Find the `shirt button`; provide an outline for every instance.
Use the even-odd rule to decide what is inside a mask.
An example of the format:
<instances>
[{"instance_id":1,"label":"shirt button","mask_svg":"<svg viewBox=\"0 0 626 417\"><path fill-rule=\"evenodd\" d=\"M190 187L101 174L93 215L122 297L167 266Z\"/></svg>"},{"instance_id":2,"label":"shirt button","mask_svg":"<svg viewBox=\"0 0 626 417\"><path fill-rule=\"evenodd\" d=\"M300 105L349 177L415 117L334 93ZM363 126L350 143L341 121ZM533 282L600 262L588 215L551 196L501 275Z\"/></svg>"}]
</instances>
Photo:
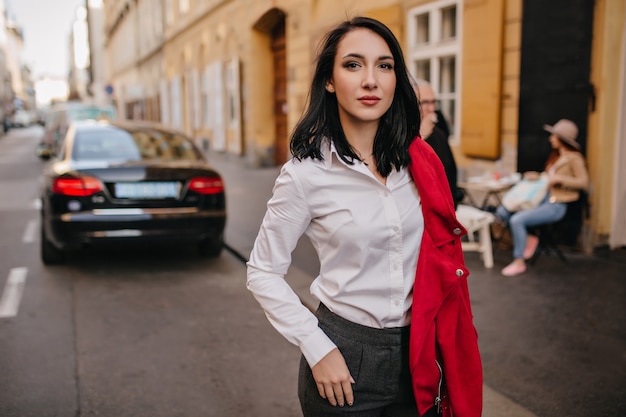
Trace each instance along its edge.
<instances>
[{"instance_id":1,"label":"shirt button","mask_svg":"<svg viewBox=\"0 0 626 417\"><path fill-rule=\"evenodd\" d=\"M456 272L455 271L457 277L462 277L464 275L464 271L461 269L457 269Z\"/></svg>"},{"instance_id":2,"label":"shirt button","mask_svg":"<svg viewBox=\"0 0 626 417\"><path fill-rule=\"evenodd\" d=\"M459 228L455 228L453 231L454 234L456 235L460 235L461 233L461 229Z\"/></svg>"}]
</instances>

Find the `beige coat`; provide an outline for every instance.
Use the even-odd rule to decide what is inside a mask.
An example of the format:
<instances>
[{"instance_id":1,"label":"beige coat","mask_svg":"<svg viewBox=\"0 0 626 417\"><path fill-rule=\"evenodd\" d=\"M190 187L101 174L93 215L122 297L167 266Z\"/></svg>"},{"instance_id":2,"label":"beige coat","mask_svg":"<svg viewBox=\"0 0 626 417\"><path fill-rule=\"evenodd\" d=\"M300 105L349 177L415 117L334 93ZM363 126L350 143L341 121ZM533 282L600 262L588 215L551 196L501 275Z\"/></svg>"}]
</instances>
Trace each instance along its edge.
<instances>
[{"instance_id":1,"label":"beige coat","mask_svg":"<svg viewBox=\"0 0 626 417\"><path fill-rule=\"evenodd\" d=\"M549 168L548 173L553 174L548 178L552 179L549 190L550 194L550 202L571 202L580 199L580 191L587 191L589 180L588 174L583 156L579 152L569 151L563 151L553 166Z\"/></svg>"}]
</instances>

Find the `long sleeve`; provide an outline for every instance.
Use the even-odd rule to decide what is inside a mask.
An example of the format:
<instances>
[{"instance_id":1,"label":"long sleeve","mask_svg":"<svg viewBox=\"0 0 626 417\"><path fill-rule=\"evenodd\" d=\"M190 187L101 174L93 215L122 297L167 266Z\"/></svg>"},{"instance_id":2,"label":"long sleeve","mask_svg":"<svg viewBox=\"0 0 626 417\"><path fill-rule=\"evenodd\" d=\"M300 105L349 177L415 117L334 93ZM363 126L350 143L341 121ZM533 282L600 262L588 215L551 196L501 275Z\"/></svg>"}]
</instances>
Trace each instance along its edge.
<instances>
[{"instance_id":1,"label":"long sleeve","mask_svg":"<svg viewBox=\"0 0 626 417\"><path fill-rule=\"evenodd\" d=\"M576 155L568 159L567 167L569 172L566 174L561 174L562 170L558 170L553 179L563 187L578 190L586 190L589 183L588 173L582 156Z\"/></svg>"},{"instance_id":2,"label":"long sleeve","mask_svg":"<svg viewBox=\"0 0 626 417\"><path fill-rule=\"evenodd\" d=\"M335 346L318 326L318 322L314 314L303 305L297 295L284 279L291 261L291 254L301 236L310 222L310 216L306 201L294 175L286 164L276 181L272 197L268 203L267 210L248 263L247 286L263 309L271 324L289 341L299 347L310 365L314 365L335 347Z\"/></svg>"}]
</instances>

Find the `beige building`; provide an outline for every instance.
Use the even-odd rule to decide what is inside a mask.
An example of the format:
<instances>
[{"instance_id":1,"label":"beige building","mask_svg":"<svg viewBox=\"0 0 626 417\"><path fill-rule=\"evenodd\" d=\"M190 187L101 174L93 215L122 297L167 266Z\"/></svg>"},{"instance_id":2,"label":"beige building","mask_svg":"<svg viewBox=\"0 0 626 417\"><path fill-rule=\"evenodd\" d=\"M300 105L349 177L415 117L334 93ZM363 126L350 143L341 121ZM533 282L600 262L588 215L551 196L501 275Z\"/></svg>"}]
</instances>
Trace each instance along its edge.
<instances>
[{"instance_id":1,"label":"beige building","mask_svg":"<svg viewBox=\"0 0 626 417\"><path fill-rule=\"evenodd\" d=\"M543 123L553 124L562 116L576 121L581 128L581 138L592 180L590 195L591 212L584 229L583 246L588 249L597 245L626 246L626 172L618 161L626 158L626 79L626 4L621 0L583 0L564 8L544 0L109 0L104 3L107 74L119 112L126 117L158 120L186 131L210 149L243 156L253 167L280 164L288 158L288 134L299 118L305 105L317 46L325 32L341 20L361 14L381 19L393 30L403 46L411 73L431 81L452 128L451 142L459 165L469 174L493 171L497 159L507 171L539 169L548 151Z\"/></svg>"}]
</instances>

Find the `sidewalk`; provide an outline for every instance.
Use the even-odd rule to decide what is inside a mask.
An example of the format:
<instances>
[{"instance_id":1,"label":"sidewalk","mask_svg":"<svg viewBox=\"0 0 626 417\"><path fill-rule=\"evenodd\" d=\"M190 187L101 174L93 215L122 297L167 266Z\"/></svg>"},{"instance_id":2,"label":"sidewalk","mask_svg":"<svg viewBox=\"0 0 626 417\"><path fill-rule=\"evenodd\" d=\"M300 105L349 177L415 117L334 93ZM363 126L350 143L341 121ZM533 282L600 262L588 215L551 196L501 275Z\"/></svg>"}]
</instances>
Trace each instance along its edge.
<instances>
[{"instance_id":1,"label":"sidewalk","mask_svg":"<svg viewBox=\"0 0 626 417\"><path fill-rule=\"evenodd\" d=\"M274 181L281 167L259 168L247 167L243 158L223 153L208 152L208 160L223 176L226 184L228 217L225 238L226 243L231 251L239 254L242 259L247 259L252 247L265 211L266 202L270 198ZM477 254L467 253L466 258L472 273L470 287L472 294L472 304L477 303L480 308L475 308L475 321L487 317L493 320L493 315L503 314L505 308L513 309L512 314L517 316L519 309L532 308L524 305L522 301L511 302L505 299L510 293L510 289L500 276L499 270L508 260L510 253L496 250L496 266L492 269L485 269ZM573 263L584 258L579 268L565 268L554 260L541 258L538 262L543 267L536 272L530 272L525 283L538 278L545 280L547 274L552 277L559 274L559 278L569 279L573 273L585 278L589 275L606 273L607 276L618 277L626 264L624 251L605 251L605 253L592 257L572 253ZM484 408L483 417L538 417L538 416L493 388L484 386ZM287 278L306 306L313 307L316 303L308 293L308 288L313 277L311 273L292 265ZM511 336L505 332L490 335L491 328L479 333L482 342L481 347L484 356L497 356L502 354L498 351L492 352L493 346L502 347ZM505 328L510 327L509 334L523 334L527 321L516 324L503 323ZM535 395L528 399L535 404L542 405L542 401L548 401L552 393L544 392L546 399L535 401ZM492 367L487 370L487 361L484 360L485 371L499 375L503 370ZM541 351L541 355L552 361L551 353ZM523 356L524 353L512 351L510 357ZM555 293L563 291L555 284ZM507 388L501 386L495 379L499 390ZM490 321L484 320L482 325L488 325ZM513 389L509 395L516 394L512 383ZM582 279L573 277L572 282ZM593 337L590 331L587 337ZM507 375L509 379L516 375ZM563 288L568 288L566 281ZM534 342L541 344L541 339ZM543 385L549 383L542 380ZM531 289L536 285L532 282ZM623 288L618 283L617 288ZM486 306L483 300L488 300ZM519 379L525 379L520 374Z\"/></svg>"}]
</instances>

